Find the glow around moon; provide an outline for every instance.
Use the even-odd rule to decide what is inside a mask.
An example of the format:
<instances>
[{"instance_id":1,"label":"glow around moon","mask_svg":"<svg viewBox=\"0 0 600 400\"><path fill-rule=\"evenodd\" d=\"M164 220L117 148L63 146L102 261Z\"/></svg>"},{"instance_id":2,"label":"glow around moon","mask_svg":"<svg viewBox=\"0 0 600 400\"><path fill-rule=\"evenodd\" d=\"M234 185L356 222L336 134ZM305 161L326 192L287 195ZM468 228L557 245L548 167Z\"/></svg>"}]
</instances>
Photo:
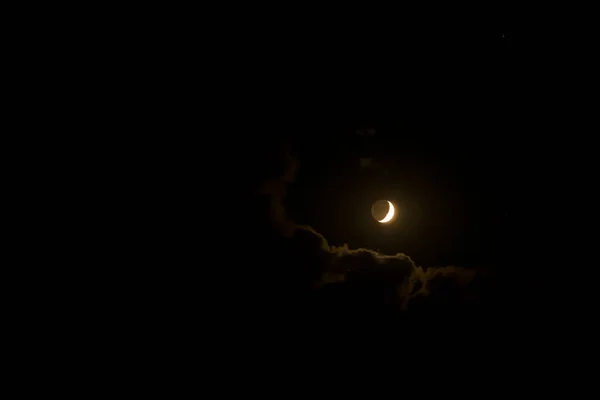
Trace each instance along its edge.
<instances>
[{"instance_id":1,"label":"glow around moon","mask_svg":"<svg viewBox=\"0 0 600 400\"><path fill-rule=\"evenodd\" d=\"M392 220L393 216L394 218L395 211L394 207L392 203L388 201L389 206L389 210L387 214L383 219L378 221L378 222L382 223L386 223Z\"/></svg>"}]
</instances>

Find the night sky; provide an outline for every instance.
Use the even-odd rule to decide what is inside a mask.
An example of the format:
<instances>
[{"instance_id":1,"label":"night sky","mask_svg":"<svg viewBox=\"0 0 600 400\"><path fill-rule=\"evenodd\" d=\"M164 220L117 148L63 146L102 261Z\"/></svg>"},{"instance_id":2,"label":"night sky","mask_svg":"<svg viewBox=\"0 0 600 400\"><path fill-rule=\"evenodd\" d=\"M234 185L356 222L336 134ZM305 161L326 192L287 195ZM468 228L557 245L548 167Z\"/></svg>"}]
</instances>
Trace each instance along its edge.
<instances>
[{"instance_id":1,"label":"night sky","mask_svg":"<svg viewBox=\"0 0 600 400\"><path fill-rule=\"evenodd\" d=\"M248 242L248 252L269 243L270 255L255 261L265 267L262 273L248 272L248 279L264 283L277 294L292 304L318 304L309 310L317 314L333 306L350 320L357 315L370 316L401 313L411 309L404 295L391 295L406 279L409 270L426 271L410 296L414 316L430 300L444 309L471 310L481 306L482 286L491 287L485 297L498 290L503 268L512 255L505 250L515 241L512 232L519 229L514 191L523 178L516 176L523 156L515 142L522 133L514 129L518 116L512 48L513 33L504 25L469 27L480 31L476 34L455 26L452 36L443 34L447 24L432 30L396 32L389 24L366 35L355 34L325 45L313 43L302 50L283 49L277 68L286 63L298 63L280 84L264 77L253 82L243 81L240 86L252 88L244 101L254 103L245 122L254 126L239 151L246 150L242 182L251 182L253 192L248 226L262 226ZM396 203L400 216L388 225L379 224L370 216L371 205L380 198ZM440 297L431 292L439 279L453 282L439 289ZM335 282L326 281L333 271L338 274ZM468 278L476 270L478 278Z\"/></svg>"},{"instance_id":2,"label":"night sky","mask_svg":"<svg viewBox=\"0 0 600 400\"><path fill-rule=\"evenodd\" d=\"M225 319L238 321L245 329L290 323L318 331L328 328L361 330L396 323L411 328L424 326L411 321L480 323L484 321L503 326L532 322L552 308L553 284L560 283L563 264L556 255L565 239L557 237L554 223L548 219L549 197L566 193L561 185L569 180L560 173L560 138L549 134L555 118L541 91L532 96L531 51L536 42L524 37L507 21L482 19L468 24L447 20L411 24L364 17L362 24L339 17L339 25L324 32L312 25L280 23L248 31L215 57L208 60L219 72L197 74L217 90L192 92L207 103L182 101L181 115L198 113L198 121L182 126L182 139L169 157L177 167L177 174L164 177L171 187L184 192L180 198L193 209L174 207L176 249L167 256L183 260L170 290L188 306L179 315L188 315L204 292L212 294L203 306ZM382 198L396 204L399 218L384 226L371 217L371 205Z\"/></svg>"},{"instance_id":3,"label":"night sky","mask_svg":"<svg viewBox=\"0 0 600 400\"><path fill-rule=\"evenodd\" d=\"M343 50L337 48L323 56L327 62L317 63L314 73L299 85L299 96L308 96L302 110L294 107L272 130L283 130L299 163L298 172L285 197L285 207L291 220L311 226L333 243L381 250L385 254L407 253L423 266L496 264L502 262L500 249L506 246L507 234L514 226L516 166L522 156L515 142L522 131L514 129L518 116L512 48L512 34L504 24L477 27L453 28L448 35L441 34L448 25L418 33L414 31L392 45L389 31L370 33L362 41L344 40ZM403 216L392 226L381 226L373 221L368 211L372 203L381 197L400 203ZM477 35L468 29L479 29Z\"/></svg>"}]
</instances>

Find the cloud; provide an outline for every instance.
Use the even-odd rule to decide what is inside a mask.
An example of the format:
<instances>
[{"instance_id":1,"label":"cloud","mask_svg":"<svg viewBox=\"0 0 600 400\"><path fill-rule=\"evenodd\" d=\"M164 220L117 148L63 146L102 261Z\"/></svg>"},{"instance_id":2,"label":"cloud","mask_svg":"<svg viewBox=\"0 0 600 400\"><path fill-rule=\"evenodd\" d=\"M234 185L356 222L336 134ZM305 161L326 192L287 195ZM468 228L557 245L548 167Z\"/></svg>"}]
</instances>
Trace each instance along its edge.
<instances>
[{"instance_id":1,"label":"cloud","mask_svg":"<svg viewBox=\"0 0 600 400\"><path fill-rule=\"evenodd\" d=\"M475 278L475 272L454 266L422 269L407 254L386 255L366 248L352 249L347 246L331 246L324 236L310 227L297 225L287 217L284 205L286 186L293 182L299 164L285 146L278 146L277 156L270 158L270 169L266 177L257 183L254 193L261 201L266 222L262 233L252 237L257 246L267 246L266 254L254 254L257 263L264 270L262 291L289 299L299 294L331 291L332 287L341 288L334 297L336 303L358 303L373 310L385 310L406 311L414 307L422 310L427 308L429 303L449 303L456 304L475 301L468 288Z\"/></svg>"},{"instance_id":2,"label":"cloud","mask_svg":"<svg viewBox=\"0 0 600 400\"><path fill-rule=\"evenodd\" d=\"M292 156L288 147L283 144L279 144L275 157L267 157L266 167L267 177L259 181L255 189L255 195L268 198L269 208L269 221L275 229L279 230L283 234L288 237L292 234L295 225L287 218L283 202L286 192L286 185L294 181L298 165L296 158Z\"/></svg>"}]
</instances>

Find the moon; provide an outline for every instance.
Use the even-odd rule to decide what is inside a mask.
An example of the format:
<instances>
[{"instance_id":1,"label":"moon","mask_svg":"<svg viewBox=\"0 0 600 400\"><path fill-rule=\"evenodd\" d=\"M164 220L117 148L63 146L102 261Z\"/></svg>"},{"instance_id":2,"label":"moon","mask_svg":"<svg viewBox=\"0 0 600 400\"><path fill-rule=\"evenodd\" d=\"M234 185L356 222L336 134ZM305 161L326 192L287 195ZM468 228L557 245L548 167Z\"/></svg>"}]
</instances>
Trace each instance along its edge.
<instances>
[{"instance_id":1,"label":"moon","mask_svg":"<svg viewBox=\"0 0 600 400\"><path fill-rule=\"evenodd\" d=\"M373 218L378 222L383 224L388 223L394 220L396 216L396 210L394 206L390 201L384 200L379 200L374 203L371 210Z\"/></svg>"},{"instance_id":2,"label":"moon","mask_svg":"<svg viewBox=\"0 0 600 400\"><path fill-rule=\"evenodd\" d=\"M392 203L388 201L389 206L389 210L387 214L383 219L378 221L378 222L382 223L386 223L390 221L394 216L395 211L394 207Z\"/></svg>"}]
</instances>

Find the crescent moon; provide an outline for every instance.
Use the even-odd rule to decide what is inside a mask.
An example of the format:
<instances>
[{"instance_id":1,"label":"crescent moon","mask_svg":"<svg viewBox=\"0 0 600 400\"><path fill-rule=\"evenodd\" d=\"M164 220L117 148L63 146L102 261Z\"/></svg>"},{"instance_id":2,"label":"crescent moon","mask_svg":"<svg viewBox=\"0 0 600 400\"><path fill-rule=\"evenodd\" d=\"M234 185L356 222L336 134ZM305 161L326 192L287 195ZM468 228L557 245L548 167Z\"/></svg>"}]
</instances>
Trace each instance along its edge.
<instances>
[{"instance_id":1,"label":"crescent moon","mask_svg":"<svg viewBox=\"0 0 600 400\"><path fill-rule=\"evenodd\" d=\"M389 210L387 214L383 219L378 221L378 222L383 223L389 222L394 216L395 211L394 207L392 203L388 201L389 206Z\"/></svg>"}]
</instances>

